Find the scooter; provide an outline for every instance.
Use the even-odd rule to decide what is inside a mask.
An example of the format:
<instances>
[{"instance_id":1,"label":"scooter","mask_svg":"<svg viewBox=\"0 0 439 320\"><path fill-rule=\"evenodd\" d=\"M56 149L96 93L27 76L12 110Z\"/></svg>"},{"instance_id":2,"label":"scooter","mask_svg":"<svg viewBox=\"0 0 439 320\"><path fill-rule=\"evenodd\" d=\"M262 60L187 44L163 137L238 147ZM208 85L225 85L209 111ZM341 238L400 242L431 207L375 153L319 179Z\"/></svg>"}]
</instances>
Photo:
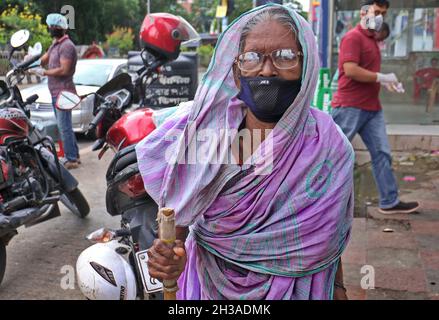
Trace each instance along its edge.
<instances>
[{"instance_id":1,"label":"scooter","mask_svg":"<svg viewBox=\"0 0 439 320\"><path fill-rule=\"evenodd\" d=\"M81 218L86 217L90 210L87 201L78 188L78 181L60 164L53 140L49 137L44 137L38 129L30 122L30 110L29 106L37 100L38 96L34 95L23 101L17 85L25 75L25 71L33 67L42 55L38 54L19 64L13 65L12 69L7 73L5 81L0 81L0 284L3 278L6 266L6 247L12 238L18 234L17 229L22 226L30 227L61 215L57 201L62 202L68 209ZM21 48L27 43L30 33L26 30L17 31L11 38L9 61L16 50Z\"/></svg>"},{"instance_id":2,"label":"scooter","mask_svg":"<svg viewBox=\"0 0 439 320\"><path fill-rule=\"evenodd\" d=\"M89 130L94 130L98 139L92 147L93 152L100 150L98 157L100 160L109 148L116 152L106 172L107 187L106 194L106 208L108 213L113 216L121 216L121 226L119 230L100 229L87 236L87 239L100 245L90 247L83 252L78 259L77 266L81 265L85 256L90 257L91 263L84 263L82 267L77 267L77 273L85 277L94 274L83 270L90 267L92 261L94 266L103 266L92 269L100 274L97 270L109 270L110 260L117 262L121 254L110 253L101 244L116 248L118 252L122 252L127 264L123 264L135 281L136 287L134 296L128 295L133 290L125 290L128 299L138 298L143 299L147 298L154 299L156 290L146 289L146 284L158 283L148 277L148 273L142 270L140 266L147 266L136 260L146 256L143 251L149 248L157 235L157 227L156 216L158 208L154 201L146 193L137 165L135 149L136 144L154 130L155 126L152 118L153 110L148 108L140 108L134 111L129 111L133 106L133 101L135 93L135 85L128 74L120 74L102 87L95 93L96 107L95 117L89 126ZM56 107L61 110L70 110L76 107L87 95L79 97L70 92L62 91L59 96ZM84 286L80 287L83 293L90 299L95 299L95 293ZM104 261L98 262L103 252L107 252ZM139 78L146 76L144 71Z\"/></svg>"}]
</instances>

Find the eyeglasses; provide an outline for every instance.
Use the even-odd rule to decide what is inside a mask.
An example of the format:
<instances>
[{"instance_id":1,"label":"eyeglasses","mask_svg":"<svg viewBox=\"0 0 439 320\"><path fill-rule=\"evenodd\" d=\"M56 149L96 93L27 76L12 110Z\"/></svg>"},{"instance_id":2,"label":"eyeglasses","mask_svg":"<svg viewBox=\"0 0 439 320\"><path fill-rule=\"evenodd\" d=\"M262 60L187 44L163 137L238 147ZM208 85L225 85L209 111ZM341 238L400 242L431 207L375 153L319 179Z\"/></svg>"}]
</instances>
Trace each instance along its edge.
<instances>
[{"instance_id":1,"label":"eyeglasses","mask_svg":"<svg viewBox=\"0 0 439 320\"><path fill-rule=\"evenodd\" d=\"M236 62L238 66L241 71L250 72L260 71L264 65L266 57L269 55L273 64L277 69L284 70L295 68L299 64L300 58L298 57L303 56L303 52L295 52L291 49L278 49L268 54L264 54L257 52L247 52L242 54L238 56Z\"/></svg>"}]
</instances>

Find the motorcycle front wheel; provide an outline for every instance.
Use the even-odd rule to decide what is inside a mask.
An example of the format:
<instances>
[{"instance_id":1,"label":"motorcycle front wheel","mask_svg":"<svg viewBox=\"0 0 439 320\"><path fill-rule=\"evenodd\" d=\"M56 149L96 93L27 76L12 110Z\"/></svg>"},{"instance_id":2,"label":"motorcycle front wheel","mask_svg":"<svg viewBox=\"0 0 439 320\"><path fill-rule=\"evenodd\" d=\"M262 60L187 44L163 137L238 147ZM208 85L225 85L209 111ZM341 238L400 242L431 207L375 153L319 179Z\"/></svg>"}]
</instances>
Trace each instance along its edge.
<instances>
[{"instance_id":1,"label":"motorcycle front wheel","mask_svg":"<svg viewBox=\"0 0 439 320\"><path fill-rule=\"evenodd\" d=\"M76 215L81 218L84 218L89 214L90 210L89 206L87 201L78 188L76 188L70 192L64 192L60 198L60 201L72 212Z\"/></svg>"},{"instance_id":2,"label":"motorcycle front wheel","mask_svg":"<svg viewBox=\"0 0 439 320\"><path fill-rule=\"evenodd\" d=\"M0 285L3 279L6 267L6 247L1 239L0 240Z\"/></svg>"}]
</instances>

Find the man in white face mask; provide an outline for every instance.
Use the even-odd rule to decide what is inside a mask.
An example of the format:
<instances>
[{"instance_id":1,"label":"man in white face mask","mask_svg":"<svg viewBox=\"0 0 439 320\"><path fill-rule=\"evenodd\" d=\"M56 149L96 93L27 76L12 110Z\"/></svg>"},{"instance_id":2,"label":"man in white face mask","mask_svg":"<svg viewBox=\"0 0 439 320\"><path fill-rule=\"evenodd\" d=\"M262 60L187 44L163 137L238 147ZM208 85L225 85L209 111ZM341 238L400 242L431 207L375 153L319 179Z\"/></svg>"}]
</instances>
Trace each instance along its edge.
<instances>
[{"instance_id":1,"label":"man in white face mask","mask_svg":"<svg viewBox=\"0 0 439 320\"><path fill-rule=\"evenodd\" d=\"M416 211L420 205L416 202L405 203L399 200L397 183L392 170L392 159L389 146L383 113L379 97L381 85L393 92L403 92L402 87L394 73L384 74L380 73L381 63L381 56L375 35L380 31L390 4L388 0L367 0L362 2L361 13L361 20L357 27L349 31L343 38L340 45L339 63L338 67L339 71L338 89L333 98L332 105L334 107L333 118L348 138L351 141L358 132L371 154L373 172L380 196L380 212L384 214L403 213L408 213Z\"/></svg>"},{"instance_id":2,"label":"man in white face mask","mask_svg":"<svg viewBox=\"0 0 439 320\"><path fill-rule=\"evenodd\" d=\"M49 32L53 39L53 43L41 59L42 65L47 67L47 69L40 69L39 76L48 76L48 85L51 95L59 130L65 153L66 160L63 165L68 169L73 169L78 168L80 163L79 156L79 151L75 135L72 126L72 111L57 110L55 106L58 96L61 91L68 91L76 94L76 89L73 78L76 69L77 59L77 54L75 46L67 34L68 29L68 25L66 17L57 13L48 14L46 21Z\"/></svg>"},{"instance_id":3,"label":"man in white face mask","mask_svg":"<svg viewBox=\"0 0 439 320\"><path fill-rule=\"evenodd\" d=\"M384 21L383 13L378 5L374 4L374 5L364 5L361 9L361 14L362 18L360 22L361 26L365 29L369 30L371 32L378 32L380 31ZM378 6L378 10L375 10L375 5Z\"/></svg>"}]
</instances>

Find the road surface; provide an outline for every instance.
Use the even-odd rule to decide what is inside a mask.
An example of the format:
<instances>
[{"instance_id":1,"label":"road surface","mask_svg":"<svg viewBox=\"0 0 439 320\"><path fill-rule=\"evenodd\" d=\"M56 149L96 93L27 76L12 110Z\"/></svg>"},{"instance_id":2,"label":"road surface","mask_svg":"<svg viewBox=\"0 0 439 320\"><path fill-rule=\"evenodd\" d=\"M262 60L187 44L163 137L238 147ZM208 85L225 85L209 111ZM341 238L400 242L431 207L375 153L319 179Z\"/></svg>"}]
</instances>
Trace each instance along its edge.
<instances>
[{"instance_id":1,"label":"road surface","mask_svg":"<svg viewBox=\"0 0 439 320\"><path fill-rule=\"evenodd\" d=\"M91 245L85 238L87 234L103 226L117 228L120 221L118 217L112 217L105 211L105 192L106 188L105 173L113 154L110 149L101 161L97 160L97 153L91 151L91 142L80 138L79 143L82 164L80 168L71 171L79 181L79 187L89 202L91 211L88 217L82 220L71 213L60 203L61 216L28 229L23 227L18 230L19 234L12 239L7 249L7 264L5 276L0 288L0 299L84 299L76 284L74 270L77 258L81 251Z\"/></svg>"}]
</instances>

